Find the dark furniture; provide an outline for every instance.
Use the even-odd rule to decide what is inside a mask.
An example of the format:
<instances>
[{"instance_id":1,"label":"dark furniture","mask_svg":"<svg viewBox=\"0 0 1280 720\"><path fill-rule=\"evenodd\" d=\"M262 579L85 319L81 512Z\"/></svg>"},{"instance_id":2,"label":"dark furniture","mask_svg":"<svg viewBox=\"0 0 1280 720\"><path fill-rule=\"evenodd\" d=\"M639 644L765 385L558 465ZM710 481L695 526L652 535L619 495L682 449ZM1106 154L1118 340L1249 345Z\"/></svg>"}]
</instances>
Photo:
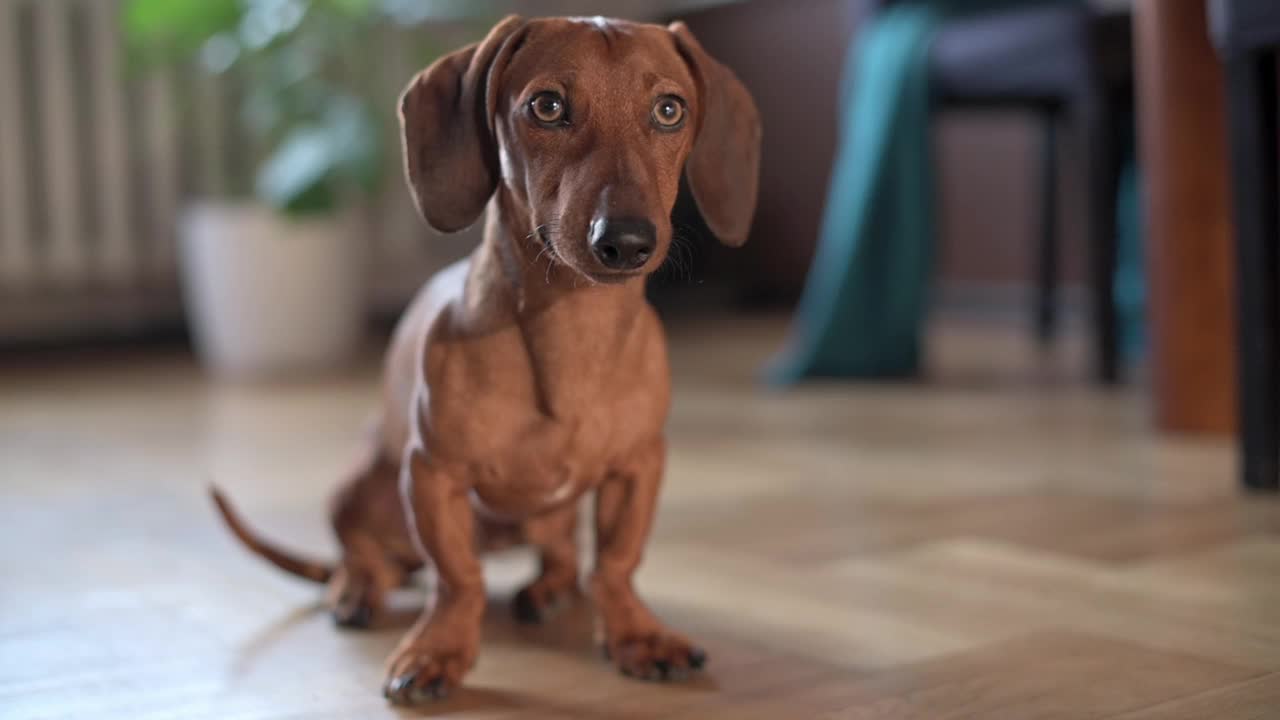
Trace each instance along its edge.
<instances>
[{"instance_id":1,"label":"dark furniture","mask_svg":"<svg viewBox=\"0 0 1280 720\"><path fill-rule=\"evenodd\" d=\"M1232 204L1236 249L1239 429L1243 483L1249 489L1280 490L1280 271L1280 184L1277 180L1277 168L1280 163L1280 125L1277 121L1277 65L1280 61L1280 3L1275 0L1213 0L1209 3L1211 34L1225 65Z\"/></svg>"},{"instance_id":2,"label":"dark furniture","mask_svg":"<svg viewBox=\"0 0 1280 720\"><path fill-rule=\"evenodd\" d=\"M1035 314L1037 335L1046 342L1055 331L1059 245L1058 230L1059 130L1072 124L1084 137L1089 181L1088 224L1092 321L1095 340L1094 368L1097 379L1104 384L1115 383L1120 375L1117 316L1113 292L1116 262L1116 198L1131 126L1132 90L1130 19L1126 13L1098 14L1083 6L1050 4L1009 9L948 20L938 32L931 49L931 84L942 107L1002 107L1028 110L1041 118L1043 163L1038 185L1042 204L1035 272L1036 283ZM883 0L872 5L873 12L893 2Z\"/></svg>"},{"instance_id":3,"label":"dark furniture","mask_svg":"<svg viewBox=\"0 0 1280 720\"><path fill-rule=\"evenodd\" d=\"M1035 87L1037 72L1021 72L1014 62L1030 71L1041 69L1043 35L1014 45L1019 55L1011 60L1004 49L994 55L972 56L961 43L949 46L959 55L935 66L948 77L971 60L979 67L996 67L991 74L1017 82L1000 87L980 86L982 99L956 82L943 99L947 106L989 104L1019 107L1053 118L1053 127L1044 131L1046 147L1035 154L1053 156L1037 173L1037 194L1057 193L1058 144L1048 145L1050 134L1061 137L1063 129L1088 119L1090 130L1068 134L1067 148L1089 149L1089 182L1063 185L1064 209L1038 216L1035 208L1003 205L998 197L977 195L978 204L947 212L945 202L938 205L943 253L965 252L967 246L1000 253L979 262L964 257L938 269L967 284L1018 282L1024 273L1009 264L1004 251L1012 228L1041 227L1036 245L1054 248L1034 259L1036 276L1054 278L1038 282L1036 310L1040 330L1051 331L1056 319L1052 302L1059 256L1069 277L1078 263L1089 273L1098 343L1094 362L1097 376L1110 382L1119 376L1115 315L1110 296L1114 264L1115 182L1128 138L1133 79L1129 14L1088 15L1085 28L1073 20L1067 38L1050 37L1052 48L1068 47L1070 76L1079 79L1080 94L1063 92L1070 84L1059 71L1048 72L1044 89ZM760 198L751 242L728 253L710 242L698 247L698 263L731 278L739 297L761 302L792 302L800 293L812 258L836 148L837 88L850 45L862 23L887 0L754 0L709 6L680 14L710 52L734 69L755 96L765 115ZM1023 161L1020 150L1012 146L991 157L986 172L1003 179ZM996 235L959 244L966 221L997 214L990 224ZM1059 243L1053 215L1061 217L1062 238L1073 237L1073 227L1084 226L1087 248ZM965 175L944 170L939 177L939 191L945 196ZM960 27L947 29L946 36L958 39L964 34ZM1060 164L1070 167L1079 161L1069 156ZM966 72L966 83L984 79ZM1086 131L1098 141L1083 139Z\"/></svg>"}]
</instances>

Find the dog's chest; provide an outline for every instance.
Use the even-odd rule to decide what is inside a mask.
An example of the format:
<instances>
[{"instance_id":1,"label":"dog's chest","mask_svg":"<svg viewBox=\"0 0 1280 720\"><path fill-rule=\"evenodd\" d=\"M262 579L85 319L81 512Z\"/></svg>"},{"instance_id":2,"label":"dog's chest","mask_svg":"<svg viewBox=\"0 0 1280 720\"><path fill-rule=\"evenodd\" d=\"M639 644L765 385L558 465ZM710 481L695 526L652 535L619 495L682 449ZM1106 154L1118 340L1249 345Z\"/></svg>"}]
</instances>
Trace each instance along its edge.
<instances>
[{"instance_id":1,"label":"dog's chest","mask_svg":"<svg viewBox=\"0 0 1280 720\"><path fill-rule=\"evenodd\" d=\"M530 412L504 414L506 418L524 417L520 426L511 423L505 435L477 445L465 464L477 505L495 515L508 518L526 517L572 502L627 464L628 456L659 431L660 423L643 421L643 413L628 416L616 398L602 397L600 406L573 419L553 419ZM637 403L630 402L631 409L637 409Z\"/></svg>"},{"instance_id":2,"label":"dog's chest","mask_svg":"<svg viewBox=\"0 0 1280 720\"><path fill-rule=\"evenodd\" d=\"M562 362L560 368L540 369L519 337L492 336L482 344L471 343L432 364L430 415L433 444L452 459L451 465L470 476L467 480L481 506L499 515L517 517L539 512L570 502L614 472L624 471L630 455L663 431L668 399L665 354L656 364L648 354L663 350L642 348L638 354L611 359L611 363Z\"/></svg>"}]
</instances>

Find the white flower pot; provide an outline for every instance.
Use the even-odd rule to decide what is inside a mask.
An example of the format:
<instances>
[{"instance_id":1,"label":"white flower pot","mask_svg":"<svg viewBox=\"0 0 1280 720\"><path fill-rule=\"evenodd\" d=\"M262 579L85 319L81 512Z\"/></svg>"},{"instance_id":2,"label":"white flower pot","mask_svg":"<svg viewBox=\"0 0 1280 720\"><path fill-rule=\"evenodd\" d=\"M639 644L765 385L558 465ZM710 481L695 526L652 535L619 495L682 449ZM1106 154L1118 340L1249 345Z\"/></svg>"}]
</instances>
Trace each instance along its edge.
<instances>
[{"instance_id":1,"label":"white flower pot","mask_svg":"<svg viewBox=\"0 0 1280 720\"><path fill-rule=\"evenodd\" d=\"M188 317L199 356L208 368L220 376L250 379L335 369L349 363L359 348L365 312L362 253L347 216L294 220L261 205L207 202L194 205L184 211L179 228L180 254Z\"/></svg>"}]
</instances>

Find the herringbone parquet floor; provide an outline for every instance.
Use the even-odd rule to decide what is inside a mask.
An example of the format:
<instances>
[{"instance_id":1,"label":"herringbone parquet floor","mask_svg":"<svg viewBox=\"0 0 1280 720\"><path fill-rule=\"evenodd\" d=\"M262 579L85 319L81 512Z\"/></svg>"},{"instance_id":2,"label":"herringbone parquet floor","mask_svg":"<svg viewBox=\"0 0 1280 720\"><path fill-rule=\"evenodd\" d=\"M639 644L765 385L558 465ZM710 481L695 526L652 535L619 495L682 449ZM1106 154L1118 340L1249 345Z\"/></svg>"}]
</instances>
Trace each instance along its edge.
<instances>
[{"instance_id":1,"label":"herringbone parquet floor","mask_svg":"<svg viewBox=\"0 0 1280 720\"><path fill-rule=\"evenodd\" d=\"M533 567L521 552L494 557L487 570L495 599L480 661L467 690L422 712L388 709L378 694L383 661L401 631L338 632L316 608L319 589L281 576L241 551L215 521L202 490L212 477L232 491L255 523L296 547L333 552L322 514L327 490L355 448L364 413L374 400L374 366L352 378L245 388L208 385L182 355L6 367L0 376L0 718L29 719L492 717L596 718L1090 718L1163 719L1280 718L1280 503L1236 494L1230 448L1223 441L1159 438L1149 432L1141 390L1099 393L1077 379L1072 350L1040 358L1014 333L959 327L938 331L930 380L916 385L822 385L786 393L758 389L751 376L780 332L779 324L711 319L673 329L678 398L670 426L671 456L663 508L638 585L662 616L704 643L713 658L706 676L689 685L659 686L618 678L591 648L589 610L581 605L548 627L527 630L506 619L505 599ZM395 600L409 619L420 591L407 590Z\"/></svg>"}]
</instances>

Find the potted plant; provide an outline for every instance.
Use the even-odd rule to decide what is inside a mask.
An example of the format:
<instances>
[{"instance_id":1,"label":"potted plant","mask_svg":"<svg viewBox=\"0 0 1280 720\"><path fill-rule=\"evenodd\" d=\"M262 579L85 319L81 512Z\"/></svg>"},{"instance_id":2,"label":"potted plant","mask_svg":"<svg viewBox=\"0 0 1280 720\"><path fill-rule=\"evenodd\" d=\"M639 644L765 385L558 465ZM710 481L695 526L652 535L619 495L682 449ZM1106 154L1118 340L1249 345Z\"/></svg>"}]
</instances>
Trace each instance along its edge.
<instances>
[{"instance_id":1,"label":"potted plant","mask_svg":"<svg viewBox=\"0 0 1280 720\"><path fill-rule=\"evenodd\" d=\"M359 344L365 311L362 244L353 233L361 202L377 189L395 155L386 137L394 100L375 92L371 49L381 22L421 22L421 5L397 0L127 0L122 18L134 65L199 66L203 72L229 76L234 87L232 112L253 162L253 173L226 197L196 198L182 210L178 230L180 268L190 326L201 360L219 375L254 377L337 367L352 357Z\"/></svg>"}]
</instances>

